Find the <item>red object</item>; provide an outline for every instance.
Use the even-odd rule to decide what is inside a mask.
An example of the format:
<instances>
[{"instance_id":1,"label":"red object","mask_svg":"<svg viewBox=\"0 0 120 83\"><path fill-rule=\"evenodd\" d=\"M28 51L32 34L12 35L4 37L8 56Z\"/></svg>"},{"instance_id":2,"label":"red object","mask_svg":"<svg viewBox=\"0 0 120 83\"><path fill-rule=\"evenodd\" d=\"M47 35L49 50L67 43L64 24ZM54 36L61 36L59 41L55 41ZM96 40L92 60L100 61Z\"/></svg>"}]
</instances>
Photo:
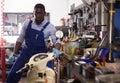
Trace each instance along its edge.
<instances>
[{"instance_id":1,"label":"red object","mask_svg":"<svg viewBox=\"0 0 120 83\"><path fill-rule=\"evenodd\" d=\"M5 63L6 65L5 60L5 49L1 47L0 50L0 66L2 73L2 83L5 83L6 77L6 68Z\"/></svg>"},{"instance_id":2,"label":"red object","mask_svg":"<svg viewBox=\"0 0 120 83\"><path fill-rule=\"evenodd\" d=\"M65 21L65 18L61 18L61 21Z\"/></svg>"},{"instance_id":3,"label":"red object","mask_svg":"<svg viewBox=\"0 0 120 83\"><path fill-rule=\"evenodd\" d=\"M1 19L0 24L0 67L2 75L2 83L5 83L6 77L6 67L5 58L5 54L4 41L3 37L4 33L3 26L4 28L3 24L4 26L3 20L7 20L9 18L5 17L6 18L3 17L4 5L4 0L0 0L0 8L1 6L0 11L0 21ZM3 18L3 19L2 20L2 18Z\"/></svg>"},{"instance_id":4,"label":"red object","mask_svg":"<svg viewBox=\"0 0 120 83\"><path fill-rule=\"evenodd\" d=\"M103 62L104 67L107 59L106 57L105 57L102 58Z\"/></svg>"},{"instance_id":5,"label":"red object","mask_svg":"<svg viewBox=\"0 0 120 83\"><path fill-rule=\"evenodd\" d=\"M0 38L0 46L3 46L4 44L4 39L2 38Z\"/></svg>"},{"instance_id":6,"label":"red object","mask_svg":"<svg viewBox=\"0 0 120 83\"><path fill-rule=\"evenodd\" d=\"M78 77L76 76L74 76L74 81L71 83L81 83Z\"/></svg>"},{"instance_id":7,"label":"red object","mask_svg":"<svg viewBox=\"0 0 120 83\"><path fill-rule=\"evenodd\" d=\"M3 15L3 20L6 21L8 20L8 16L6 14L4 17Z\"/></svg>"}]
</instances>

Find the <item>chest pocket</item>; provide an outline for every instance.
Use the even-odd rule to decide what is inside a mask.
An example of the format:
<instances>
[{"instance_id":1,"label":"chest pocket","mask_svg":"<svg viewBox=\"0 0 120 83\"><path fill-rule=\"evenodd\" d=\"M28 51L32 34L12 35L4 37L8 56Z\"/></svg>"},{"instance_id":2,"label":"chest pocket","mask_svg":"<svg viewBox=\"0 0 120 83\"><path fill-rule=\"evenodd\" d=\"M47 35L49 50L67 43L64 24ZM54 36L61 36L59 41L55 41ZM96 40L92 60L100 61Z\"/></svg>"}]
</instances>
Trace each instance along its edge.
<instances>
[{"instance_id":1,"label":"chest pocket","mask_svg":"<svg viewBox=\"0 0 120 83\"><path fill-rule=\"evenodd\" d=\"M36 30L31 28L32 20L31 20L28 25L27 29L26 30L25 42L28 47L45 47L46 45L44 39L44 35L43 31L47 26L49 23L49 22L46 23L41 30L41 31Z\"/></svg>"}]
</instances>

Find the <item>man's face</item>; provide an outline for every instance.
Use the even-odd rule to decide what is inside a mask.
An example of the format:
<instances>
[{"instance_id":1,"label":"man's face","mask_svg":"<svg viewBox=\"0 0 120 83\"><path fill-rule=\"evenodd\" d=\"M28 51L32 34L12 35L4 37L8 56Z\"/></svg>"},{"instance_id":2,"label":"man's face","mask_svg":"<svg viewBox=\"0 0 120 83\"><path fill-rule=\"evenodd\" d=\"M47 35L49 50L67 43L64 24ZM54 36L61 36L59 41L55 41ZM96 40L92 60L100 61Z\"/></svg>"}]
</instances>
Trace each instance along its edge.
<instances>
[{"instance_id":1,"label":"man's face","mask_svg":"<svg viewBox=\"0 0 120 83\"><path fill-rule=\"evenodd\" d=\"M44 10L40 8L36 8L34 11L35 19L38 21L43 21L44 20L45 12Z\"/></svg>"}]
</instances>

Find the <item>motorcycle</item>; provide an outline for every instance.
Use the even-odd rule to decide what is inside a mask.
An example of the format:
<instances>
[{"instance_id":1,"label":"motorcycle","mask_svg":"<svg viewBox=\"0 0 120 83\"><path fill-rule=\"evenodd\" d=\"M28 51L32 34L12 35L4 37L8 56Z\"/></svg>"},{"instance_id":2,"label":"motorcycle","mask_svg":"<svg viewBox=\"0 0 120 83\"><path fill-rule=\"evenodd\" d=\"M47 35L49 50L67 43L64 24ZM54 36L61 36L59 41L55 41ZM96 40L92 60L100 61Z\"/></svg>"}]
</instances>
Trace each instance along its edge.
<instances>
[{"instance_id":1,"label":"motorcycle","mask_svg":"<svg viewBox=\"0 0 120 83\"><path fill-rule=\"evenodd\" d=\"M17 71L16 73L23 72L27 72L27 79L28 83L55 83L56 79L55 81L56 77L56 75L55 71L51 68L47 67L47 62L51 60L54 60L54 53L40 53L33 55L30 59L28 63L26 63L24 67Z\"/></svg>"}]
</instances>

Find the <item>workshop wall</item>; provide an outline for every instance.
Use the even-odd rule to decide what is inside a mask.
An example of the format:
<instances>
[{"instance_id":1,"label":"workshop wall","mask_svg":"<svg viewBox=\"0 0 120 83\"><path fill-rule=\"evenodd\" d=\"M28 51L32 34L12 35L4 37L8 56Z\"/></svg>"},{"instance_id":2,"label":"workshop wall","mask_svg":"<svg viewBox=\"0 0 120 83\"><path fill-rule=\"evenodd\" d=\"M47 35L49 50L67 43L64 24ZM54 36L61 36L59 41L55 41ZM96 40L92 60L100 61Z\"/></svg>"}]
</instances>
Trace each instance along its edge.
<instances>
[{"instance_id":1,"label":"workshop wall","mask_svg":"<svg viewBox=\"0 0 120 83\"><path fill-rule=\"evenodd\" d=\"M68 14L69 10L71 4L76 3L74 4L78 4L82 1L78 0L5 0L4 4L5 4L4 12L33 12L33 8L35 4L39 2L45 4L46 8L46 11L49 12L50 12L50 18L51 22L55 24L57 26L61 25L60 19L64 17L64 18L68 18Z\"/></svg>"}]
</instances>

